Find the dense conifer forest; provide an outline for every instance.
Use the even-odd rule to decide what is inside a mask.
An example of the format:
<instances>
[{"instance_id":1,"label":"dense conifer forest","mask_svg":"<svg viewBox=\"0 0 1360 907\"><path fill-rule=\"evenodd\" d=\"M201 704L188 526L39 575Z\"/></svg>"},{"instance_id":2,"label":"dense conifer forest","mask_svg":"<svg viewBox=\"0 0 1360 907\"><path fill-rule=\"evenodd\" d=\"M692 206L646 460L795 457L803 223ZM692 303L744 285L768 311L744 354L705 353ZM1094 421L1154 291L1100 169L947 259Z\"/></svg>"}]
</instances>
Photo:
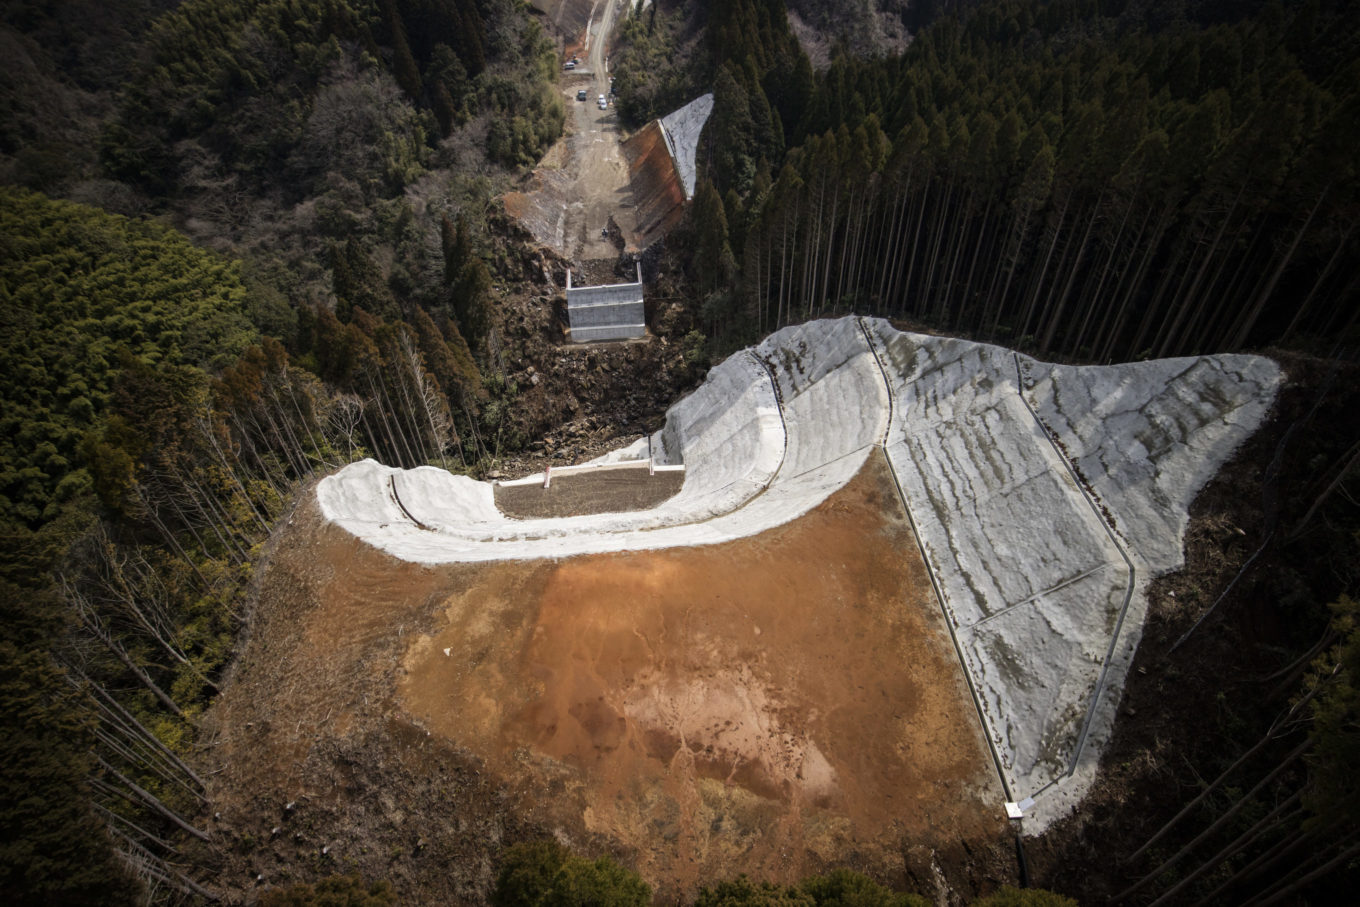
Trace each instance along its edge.
<instances>
[{"instance_id":1,"label":"dense conifer forest","mask_svg":"<svg viewBox=\"0 0 1360 907\"><path fill-rule=\"evenodd\" d=\"M1098 362L1236 350L1277 341L1354 335L1357 306L1355 217L1356 61L1348 52L1360 23L1348 4L1071 3L980 3L921 32L901 56L873 60L841 54L814 81L776 3L725 3L709 24L716 112L705 136L706 180L695 197L692 220L711 334L744 337L827 312L871 311L1034 351Z\"/></svg>"},{"instance_id":2,"label":"dense conifer forest","mask_svg":"<svg viewBox=\"0 0 1360 907\"><path fill-rule=\"evenodd\" d=\"M0 797L0 897L13 904L173 903L207 896L224 844L208 835L198 720L231 674L271 532L313 478L360 457L480 474L530 442L507 369L506 290L545 270L496 201L562 133L558 47L527 4L514 0L78 0L6 4L0 36L11 64L0 77ZM911 43L839 41L818 69L790 27L783 0L654 2L621 25L614 61L621 116L635 126L710 89L716 96L688 221L667 241L661 267L684 304L676 329L718 356L783 325L844 311L884 314L913 327L995 341L1050 358L1090 363L1237 350L1271 351L1301 382L1251 453L1271 468L1241 475L1266 493L1237 501L1230 478L1206 494L1216 519L1175 588L1199 608L1151 625L1152 650L1186 677L1181 694L1213 717L1202 741L1168 720L1116 747L1102 819L1084 817L1032 849L1034 881L1094 900L1118 895L1127 903L1322 902L1344 889L1360 848L1356 782L1357 536L1354 354L1360 321L1357 173L1360 7L1342 0L995 0L885 4ZM848 877L785 888L734 882L706 893L707 903L849 903L911 902ZM278 903L392 901L383 881L338 878L273 895ZM1202 619L1221 638L1206 657L1221 687L1184 665ZM848 3L789 3L810 24L834 20ZM631 897L642 883L596 864Z\"/></svg>"}]
</instances>

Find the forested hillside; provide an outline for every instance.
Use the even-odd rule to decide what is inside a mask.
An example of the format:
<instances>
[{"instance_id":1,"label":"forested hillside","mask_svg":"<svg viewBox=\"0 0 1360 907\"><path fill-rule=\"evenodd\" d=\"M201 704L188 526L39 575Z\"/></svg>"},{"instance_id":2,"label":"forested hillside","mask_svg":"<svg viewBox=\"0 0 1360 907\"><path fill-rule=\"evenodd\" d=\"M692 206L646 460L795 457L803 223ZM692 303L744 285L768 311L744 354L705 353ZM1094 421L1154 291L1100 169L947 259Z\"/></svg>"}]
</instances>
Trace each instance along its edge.
<instances>
[{"instance_id":1,"label":"forested hillside","mask_svg":"<svg viewBox=\"0 0 1360 907\"><path fill-rule=\"evenodd\" d=\"M1036 351L1098 361L1240 349L1286 338L1333 337L1356 327L1355 244L1357 73L1351 48L1360 24L1351 4L1209 4L992 2L924 30L901 57L871 60L841 54L807 91L788 57L791 39L776 4L749 0L710 25L716 102L705 140L706 183L694 201L695 259L701 262L711 331L745 337L813 315L850 309L879 312Z\"/></svg>"},{"instance_id":2,"label":"forested hillside","mask_svg":"<svg viewBox=\"0 0 1360 907\"><path fill-rule=\"evenodd\" d=\"M211 854L167 843L175 835L208 840L192 821L201 806L202 782L186 762L195 743L195 720L211 700L246 618L260 547L302 479L365 455L411 466L430 461L460 470L488 460L502 442L503 386L484 389L477 366L451 319L441 329L422 308L401 320L391 293L354 250L336 256L342 321L329 308L301 309L302 352L296 361L278 340L259 332L257 300L241 281L241 264L195 247L170 229L15 189L0 192L0 299L6 328L0 371L5 434L0 451L0 529L4 535L5 640L17 673L6 680L7 740L24 766L36 751L52 752L6 782L15 784L3 822L13 848L0 889L78 899L91 879L75 867L83 852L108 852L97 829L107 821L121 856L146 882L193 889L190 877L211 867ZM466 228L447 223L444 288L460 301L486 292L486 267L470 252ZM457 306L463 321L486 331L485 315ZM368 313L360 304L389 312L392 320ZM55 745L50 740L56 726L70 726Z\"/></svg>"},{"instance_id":3,"label":"forested hillside","mask_svg":"<svg viewBox=\"0 0 1360 907\"><path fill-rule=\"evenodd\" d=\"M504 370L485 381L476 359L498 363L504 350L491 312L493 280L520 279L529 259L488 236L492 199L517 168L535 161L562 128L553 45L519 3L343 2L129 3L75 9L16 3L6 8L4 37L22 62L4 83L3 172L7 180L160 223L7 188L0 199L0 420L0 531L3 537L6 764L0 890L11 903L118 903L196 890L216 859L200 822L204 784L193 768L197 718L213 697L249 616L252 581L267 534L306 477L368 454L395 463L481 468L526 438L510 427Z\"/></svg>"},{"instance_id":4,"label":"forested hillside","mask_svg":"<svg viewBox=\"0 0 1360 907\"><path fill-rule=\"evenodd\" d=\"M125 899L135 889L113 866L100 827L124 836L123 852L142 860L141 849L161 836L143 829L196 812L194 774L181 761L192 735L190 720L204 705L234 640L234 615L250 572L248 550L263 533L263 513L277 513L280 501L236 468L231 435L212 406L213 386L205 369L226 367L261 338L246 316L239 268L164 228L21 191L3 190L0 218L4 249L0 280L5 326L2 365L5 422L0 530L4 535L5 646L16 658L6 658L6 742L23 774L6 774L6 856L0 887L13 894L86 902ZM199 448L198 457L182 456L189 445Z\"/></svg>"},{"instance_id":5,"label":"forested hillside","mask_svg":"<svg viewBox=\"0 0 1360 907\"><path fill-rule=\"evenodd\" d=\"M1353 857L1355 613L1355 440L1349 400L1359 303L1355 156L1360 8L1339 0L1293 3L1136 0L936 0L912 3L654 2L623 23L613 64L621 116L636 125L712 89L716 95L689 224L666 242L653 346L568 358L553 347L554 258L528 245L497 202L562 132L557 46L521 0L77 0L7 3L0 18L0 225L0 843L0 895L7 903L158 903L204 894L230 845L252 860L251 842L209 840L199 719L232 673L272 534L310 480L358 457L483 474L564 424L562 438L640 429L680 385L703 363L701 325L715 355L784 324L852 309L1084 362L1280 346L1339 357L1289 360L1302 381L1276 428L1238 477L1264 500L1211 502L1174 609L1151 632L1165 652L1225 585L1247 606L1193 678L1215 733L1198 748L1180 726L1150 724L1119 749L1122 787L1100 802L1115 817L1132 789L1148 814L1043 846L1035 867L1074 891L1118 894L1109 853L1134 854L1123 878L1144 894L1180 885L1178 861L1205 840L1228 853L1215 864L1197 852L1193 892L1253 883L1302 845L1312 849L1296 879ZM789 23L788 7L828 35L887 11L915 34L902 54L882 57L883 42L841 42L816 69ZM1279 712L1289 723L1254 753L1262 770L1210 788L1202 811L1137 851L1180 807L1173 795L1231 768Z\"/></svg>"}]
</instances>

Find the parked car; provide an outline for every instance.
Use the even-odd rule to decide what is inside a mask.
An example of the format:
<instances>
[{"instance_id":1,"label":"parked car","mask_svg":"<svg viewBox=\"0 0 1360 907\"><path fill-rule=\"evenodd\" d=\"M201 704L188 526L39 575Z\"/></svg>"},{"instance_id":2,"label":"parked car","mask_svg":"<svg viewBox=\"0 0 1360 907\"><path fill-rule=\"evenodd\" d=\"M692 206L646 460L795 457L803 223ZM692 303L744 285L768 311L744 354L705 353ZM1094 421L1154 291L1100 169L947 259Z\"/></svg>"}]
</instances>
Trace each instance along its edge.
<instances>
[{"instance_id":1,"label":"parked car","mask_svg":"<svg viewBox=\"0 0 1360 907\"><path fill-rule=\"evenodd\" d=\"M574 70L577 65L575 61L567 61L564 65L564 69L569 70Z\"/></svg>"},{"instance_id":2,"label":"parked car","mask_svg":"<svg viewBox=\"0 0 1360 907\"><path fill-rule=\"evenodd\" d=\"M598 107L602 110L607 109L608 105L608 102L604 94L600 94L598 97Z\"/></svg>"},{"instance_id":3,"label":"parked car","mask_svg":"<svg viewBox=\"0 0 1360 907\"><path fill-rule=\"evenodd\" d=\"M588 93L586 89L583 88L578 90L576 97L576 101L586 101L588 98Z\"/></svg>"}]
</instances>

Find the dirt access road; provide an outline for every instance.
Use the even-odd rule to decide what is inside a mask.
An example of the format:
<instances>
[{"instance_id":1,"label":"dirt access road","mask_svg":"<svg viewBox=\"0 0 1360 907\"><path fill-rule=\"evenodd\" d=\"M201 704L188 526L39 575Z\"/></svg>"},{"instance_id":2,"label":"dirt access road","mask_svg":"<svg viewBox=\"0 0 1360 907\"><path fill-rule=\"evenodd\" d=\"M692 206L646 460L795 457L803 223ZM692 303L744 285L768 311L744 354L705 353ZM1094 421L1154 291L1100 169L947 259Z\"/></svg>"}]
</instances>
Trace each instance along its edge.
<instances>
[{"instance_id":1,"label":"dirt access road","mask_svg":"<svg viewBox=\"0 0 1360 907\"><path fill-rule=\"evenodd\" d=\"M566 35L567 59L574 53L581 58L575 70L564 70L560 86L567 107L566 134L549 151L534 172L525 191L506 195L506 209L528 227L537 239L580 264L592 260L615 260L620 249L602 233L613 216L623 229L627 229L621 210L632 205L629 169L620 147L620 130L614 107L601 111L596 101L600 95L609 96L610 84L607 65L608 39L622 10L622 0L594 0L583 35ZM577 101L578 91L585 90L586 100Z\"/></svg>"}]
</instances>

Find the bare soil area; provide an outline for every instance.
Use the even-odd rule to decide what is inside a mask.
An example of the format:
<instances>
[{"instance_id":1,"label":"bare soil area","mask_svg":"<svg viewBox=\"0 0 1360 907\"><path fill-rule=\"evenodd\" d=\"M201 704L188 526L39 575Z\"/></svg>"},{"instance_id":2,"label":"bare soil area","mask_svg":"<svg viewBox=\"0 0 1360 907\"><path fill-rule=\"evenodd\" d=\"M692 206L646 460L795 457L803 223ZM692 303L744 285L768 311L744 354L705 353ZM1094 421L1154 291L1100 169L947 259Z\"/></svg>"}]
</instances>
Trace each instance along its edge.
<instances>
[{"instance_id":1,"label":"bare soil area","mask_svg":"<svg viewBox=\"0 0 1360 907\"><path fill-rule=\"evenodd\" d=\"M624 141L623 152L628 161L632 194L633 230L629 238L637 248L645 248L663 237L684 215L685 197L679 174L667 148L659 123L653 120Z\"/></svg>"},{"instance_id":2,"label":"bare soil area","mask_svg":"<svg viewBox=\"0 0 1360 907\"><path fill-rule=\"evenodd\" d=\"M676 470L661 471L652 476L644 465L639 467L616 468L553 476L547 489L540 484L528 485L496 486L494 492L497 509L511 518L525 519L646 510L654 507L678 493L683 485L684 472Z\"/></svg>"},{"instance_id":3,"label":"bare soil area","mask_svg":"<svg viewBox=\"0 0 1360 907\"><path fill-rule=\"evenodd\" d=\"M556 32L578 42L585 31L598 0L531 0L530 5L545 16L551 23ZM568 52L575 50L579 51L580 47L568 47Z\"/></svg>"},{"instance_id":4,"label":"bare soil area","mask_svg":"<svg viewBox=\"0 0 1360 907\"><path fill-rule=\"evenodd\" d=\"M431 568L395 561L322 521L310 501L299 507L269 561L251 639L228 687L207 721L213 734L210 824L224 842L222 884L228 900L248 900L259 887L353 869L391 879L405 901L475 903L486 897L503 845L552 833L587 853L613 852L657 887L660 901L691 895L699 885L739 873L789 881L834 865L850 865L897 885L934 894L948 886L964 897L1012 878L1015 866L1000 810L1002 795L930 586L882 458L875 456L854 481L804 518L779 529L726 545L519 563Z\"/></svg>"}]
</instances>

